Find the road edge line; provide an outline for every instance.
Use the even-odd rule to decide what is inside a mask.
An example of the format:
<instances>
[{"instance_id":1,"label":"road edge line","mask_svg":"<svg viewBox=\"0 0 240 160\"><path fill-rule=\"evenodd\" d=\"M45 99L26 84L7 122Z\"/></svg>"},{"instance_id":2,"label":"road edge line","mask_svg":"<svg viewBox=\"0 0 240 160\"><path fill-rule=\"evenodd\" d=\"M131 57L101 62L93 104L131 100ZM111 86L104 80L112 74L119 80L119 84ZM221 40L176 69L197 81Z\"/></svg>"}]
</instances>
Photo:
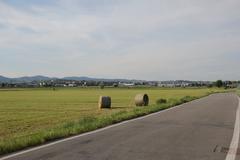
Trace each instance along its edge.
<instances>
[{"instance_id":1,"label":"road edge line","mask_svg":"<svg viewBox=\"0 0 240 160\"><path fill-rule=\"evenodd\" d=\"M225 160L235 160L236 158L238 147L239 142L240 128L240 99L238 96L238 102L239 100L238 107L236 112L236 116L234 130L232 140L230 145L229 150L228 152Z\"/></svg>"}]
</instances>

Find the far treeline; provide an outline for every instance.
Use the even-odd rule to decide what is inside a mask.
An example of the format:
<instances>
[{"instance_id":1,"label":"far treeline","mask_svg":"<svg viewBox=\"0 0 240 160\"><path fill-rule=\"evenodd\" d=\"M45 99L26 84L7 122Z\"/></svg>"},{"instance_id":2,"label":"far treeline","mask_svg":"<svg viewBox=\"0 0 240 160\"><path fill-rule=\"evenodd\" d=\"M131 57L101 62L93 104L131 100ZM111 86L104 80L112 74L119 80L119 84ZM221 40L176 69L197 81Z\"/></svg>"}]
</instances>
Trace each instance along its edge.
<instances>
[{"instance_id":1,"label":"far treeline","mask_svg":"<svg viewBox=\"0 0 240 160\"><path fill-rule=\"evenodd\" d=\"M236 88L240 86L240 81L225 81L221 80L213 81L194 81L180 80L172 81L174 80L168 81L132 81L130 80L126 82L116 81L97 81L91 80L87 81L83 80L69 80L59 79L56 79L52 80L39 81L23 82L1 82L0 80L0 88L28 88L53 87L51 88L58 87L78 87L99 86L99 88L103 89L106 87L125 87L129 88L134 87L148 86L153 87L165 87L169 88L184 87L182 88L189 87L215 87L222 88L220 87L229 88Z\"/></svg>"},{"instance_id":2,"label":"far treeline","mask_svg":"<svg viewBox=\"0 0 240 160\"><path fill-rule=\"evenodd\" d=\"M226 81L218 80L215 82L213 82L213 86L215 86L219 88L223 87L228 88L235 88L239 87L240 83L240 81Z\"/></svg>"}]
</instances>

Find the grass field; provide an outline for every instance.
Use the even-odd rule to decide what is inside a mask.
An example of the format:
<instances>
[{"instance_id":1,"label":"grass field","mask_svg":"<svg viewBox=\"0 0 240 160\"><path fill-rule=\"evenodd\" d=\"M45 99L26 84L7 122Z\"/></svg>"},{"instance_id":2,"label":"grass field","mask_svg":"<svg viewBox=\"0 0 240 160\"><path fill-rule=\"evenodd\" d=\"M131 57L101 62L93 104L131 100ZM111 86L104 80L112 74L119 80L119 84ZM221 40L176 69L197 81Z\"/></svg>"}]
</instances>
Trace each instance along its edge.
<instances>
[{"instance_id":1,"label":"grass field","mask_svg":"<svg viewBox=\"0 0 240 160\"><path fill-rule=\"evenodd\" d=\"M172 89L150 88L133 88L129 89L125 88L107 88L103 89L95 88L60 88L55 90L49 89L28 89L6 90L0 90L0 154L3 154L27 147L43 143L46 141L76 134L91 130L124 120L160 110L181 103L179 100L184 96L201 97L213 92L222 91L224 90L213 88L209 89L205 88L199 89ZM150 98L150 107L135 108L133 98L137 93L147 93ZM98 99L100 95L107 95L112 97L112 109L108 109L98 110ZM167 104L159 105L155 105L156 100L160 98L171 99Z\"/></svg>"}]
</instances>

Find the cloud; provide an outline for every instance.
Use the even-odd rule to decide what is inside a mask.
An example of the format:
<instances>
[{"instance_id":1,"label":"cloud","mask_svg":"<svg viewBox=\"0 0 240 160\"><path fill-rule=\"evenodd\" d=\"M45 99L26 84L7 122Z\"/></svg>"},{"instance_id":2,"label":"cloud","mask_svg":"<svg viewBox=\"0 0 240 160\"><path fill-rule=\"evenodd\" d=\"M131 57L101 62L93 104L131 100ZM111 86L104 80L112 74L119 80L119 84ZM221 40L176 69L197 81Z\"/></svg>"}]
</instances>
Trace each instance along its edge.
<instances>
[{"instance_id":1,"label":"cloud","mask_svg":"<svg viewBox=\"0 0 240 160\"><path fill-rule=\"evenodd\" d=\"M132 78L161 80L170 79L191 79L212 80L221 78L224 79L240 79L239 75L240 71L232 68L236 67L238 62L234 60L238 57L239 51L240 33L239 29L240 25L240 2L236 0L204 0L200 1L186 0L181 1L153 0L133 0L127 1L105 0L101 1L93 0L88 1L78 0L72 0L68 1L60 0L43 1L39 2L33 1L23 1L21 2L13 0L6 1L2 0L0 4L0 56L4 57L0 62L0 73L6 75L15 76L28 74L29 75L43 74L53 76L80 75L85 75L101 77L120 78Z\"/></svg>"}]
</instances>

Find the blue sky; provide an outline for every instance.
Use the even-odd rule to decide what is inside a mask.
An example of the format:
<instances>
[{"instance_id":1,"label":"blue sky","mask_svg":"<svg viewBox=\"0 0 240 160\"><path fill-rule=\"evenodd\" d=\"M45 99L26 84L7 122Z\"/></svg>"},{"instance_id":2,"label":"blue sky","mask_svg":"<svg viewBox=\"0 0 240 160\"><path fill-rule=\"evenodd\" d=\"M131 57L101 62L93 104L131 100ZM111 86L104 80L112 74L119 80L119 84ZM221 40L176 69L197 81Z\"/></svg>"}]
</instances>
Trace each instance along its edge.
<instances>
[{"instance_id":1,"label":"blue sky","mask_svg":"<svg viewBox=\"0 0 240 160\"><path fill-rule=\"evenodd\" d=\"M213 80L220 79L231 80L240 79L239 61L240 57L240 0L234 0L145 0L34 0L0 0L0 75L12 77L36 75L42 75L62 77L67 76L85 76L109 78L127 78L153 80L186 79L193 80Z\"/></svg>"}]
</instances>

